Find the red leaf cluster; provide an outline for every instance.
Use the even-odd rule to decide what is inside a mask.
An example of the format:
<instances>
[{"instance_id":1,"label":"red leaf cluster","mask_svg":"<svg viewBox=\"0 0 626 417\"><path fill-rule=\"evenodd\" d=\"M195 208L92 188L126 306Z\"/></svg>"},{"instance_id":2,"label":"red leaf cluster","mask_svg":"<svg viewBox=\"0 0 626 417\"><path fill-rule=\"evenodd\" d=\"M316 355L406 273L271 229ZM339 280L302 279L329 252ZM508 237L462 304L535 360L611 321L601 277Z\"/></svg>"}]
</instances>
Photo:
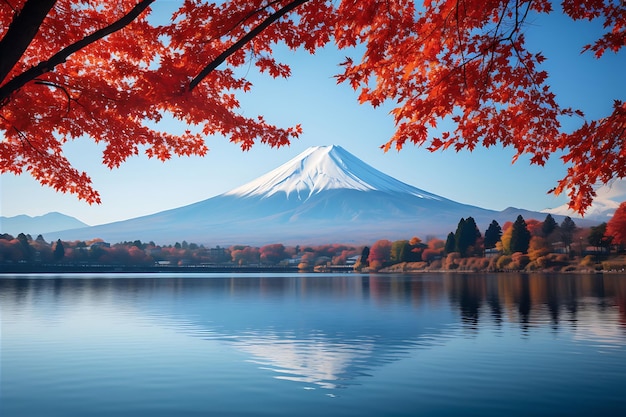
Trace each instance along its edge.
<instances>
[{"instance_id":1,"label":"red leaf cluster","mask_svg":"<svg viewBox=\"0 0 626 417\"><path fill-rule=\"evenodd\" d=\"M581 212L593 201L595 184L626 176L625 134L626 104L617 100L612 114L599 120L589 121L573 133L562 133L560 118L583 112L559 106L540 64L547 58L526 48L524 32L528 15L551 12L552 3L547 0L441 0L422 3L405 0L345 0L338 2L318 0L232 0L214 3L197 0L185 0L167 23L155 24L149 17L151 0L122 1L50 0L18 0L0 3L0 129L4 136L0 146L0 173L29 173L42 183L63 192L71 192L90 203L101 201L88 176L73 168L62 152L65 141L86 137L104 144L103 163L112 169L139 152L164 160L176 155L203 155L207 152L206 135L223 135L246 151L259 142L273 147L285 145L301 133L300 125L284 128L269 123L261 116L243 117L237 96L252 89L251 82L237 74L236 68L252 64L272 77L290 77L289 65L277 61L273 53L277 43L313 52L333 41L341 50L360 46L365 51L358 61L348 56L336 81L347 83L359 92L359 102L376 106L392 101L396 132L383 147L401 149L408 141L433 151L452 147L455 151L499 144L515 148L518 155L528 154L533 164L543 165L554 152L561 151L569 173L552 191L569 193L572 208ZM602 19L607 33L585 48L599 58L608 50L618 52L626 42L626 8L622 2L603 0L564 0L561 9L573 19ZM167 115L195 127L180 134L159 130L159 121ZM438 130L441 121L452 122L451 130Z\"/></svg>"}]
</instances>

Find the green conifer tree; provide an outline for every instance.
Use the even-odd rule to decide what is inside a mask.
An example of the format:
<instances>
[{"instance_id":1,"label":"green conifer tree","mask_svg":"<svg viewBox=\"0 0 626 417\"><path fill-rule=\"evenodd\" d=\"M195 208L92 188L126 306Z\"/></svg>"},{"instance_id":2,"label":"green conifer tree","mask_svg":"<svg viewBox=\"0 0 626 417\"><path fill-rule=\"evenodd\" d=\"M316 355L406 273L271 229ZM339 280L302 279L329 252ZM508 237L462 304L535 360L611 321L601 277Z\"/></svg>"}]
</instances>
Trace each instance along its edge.
<instances>
[{"instance_id":1,"label":"green conifer tree","mask_svg":"<svg viewBox=\"0 0 626 417\"><path fill-rule=\"evenodd\" d=\"M447 239L444 248L445 253L448 254L454 252L455 250L456 245L455 240L455 234L451 232L447 235Z\"/></svg>"},{"instance_id":2,"label":"green conifer tree","mask_svg":"<svg viewBox=\"0 0 626 417\"><path fill-rule=\"evenodd\" d=\"M477 240L481 235L476 225L475 221L471 216L466 219L461 218L457 227L455 235L455 250L463 257L471 255L468 251L469 248L475 245Z\"/></svg>"},{"instance_id":3,"label":"green conifer tree","mask_svg":"<svg viewBox=\"0 0 626 417\"><path fill-rule=\"evenodd\" d=\"M501 239L502 235L502 228L496 220L493 220L485 232L484 239L484 244L486 249L490 249L495 247L497 243Z\"/></svg>"},{"instance_id":4,"label":"green conifer tree","mask_svg":"<svg viewBox=\"0 0 626 417\"><path fill-rule=\"evenodd\" d=\"M510 245L510 251L513 253L519 252L523 253L527 253L530 244L531 234L529 230L525 221L521 215L518 216L513 226Z\"/></svg>"},{"instance_id":5,"label":"green conifer tree","mask_svg":"<svg viewBox=\"0 0 626 417\"><path fill-rule=\"evenodd\" d=\"M546 238L549 236L557 229L558 225L557 223L551 215L552 214L548 214L542 224L541 232L543 237Z\"/></svg>"},{"instance_id":6,"label":"green conifer tree","mask_svg":"<svg viewBox=\"0 0 626 417\"><path fill-rule=\"evenodd\" d=\"M56 243L55 248L53 253L53 257L55 261L60 261L65 255L65 250L61 240L59 238Z\"/></svg>"},{"instance_id":7,"label":"green conifer tree","mask_svg":"<svg viewBox=\"0 0 626 417\"><path fill-rule=\"evenodd\" d=\"M563 221L560 226L560 232L561 240L566 248L569 253L570 251L570 247L573 241L574 233L577 227L576 226L572 219L568 215Z\"/></svg>"},{"instance_id":8,"label":"green conifer tree","mask_svg":"<svg viewBox=\"0 0 626 417\"><path fill-rule=\"evenodd\" d=\"M360 262L363 266L368 266L369 264L368 257L369 259L370 248L367 246L365 246L362 251L361 255ZM299 249L299 245L297 248Z\"/></svg>"}]
</instances>

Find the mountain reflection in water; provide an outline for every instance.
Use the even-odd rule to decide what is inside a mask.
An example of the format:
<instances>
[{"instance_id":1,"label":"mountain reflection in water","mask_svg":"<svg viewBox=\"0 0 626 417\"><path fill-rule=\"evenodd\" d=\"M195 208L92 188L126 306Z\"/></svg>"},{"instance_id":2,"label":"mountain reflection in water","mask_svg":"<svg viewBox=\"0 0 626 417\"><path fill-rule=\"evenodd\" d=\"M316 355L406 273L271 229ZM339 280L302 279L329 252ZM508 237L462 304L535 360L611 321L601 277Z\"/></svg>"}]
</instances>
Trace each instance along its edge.
<instances>
[{"instance_id":1,"label":"mountain reflection in water","mask_svg":"<svg viewBox=\"0 0 626 417\"><path fill-rule=\"evenodd\" d=\"M250 362L271 373L273 377L321 388L332 389L353 384L376 368L404 357L416 349L426 349L443 344L460 331L467 337L518 325L524 337L532 338L535 330L548 328L552 332L569 332L574 339L590 341L606 347L624 346L626 339L626 277L614 275L530 275L514 274L474 275L452 274L430 275L305 275L260 276L188 275L181 276L131 275L10 278L0 279L0 291L3 315L29 310L37 314L62 320L64 307L69 305L96 306L111 303L120 308L130 309L176 331L225 344L245 354Z\"/></svg>"}]
</instances>

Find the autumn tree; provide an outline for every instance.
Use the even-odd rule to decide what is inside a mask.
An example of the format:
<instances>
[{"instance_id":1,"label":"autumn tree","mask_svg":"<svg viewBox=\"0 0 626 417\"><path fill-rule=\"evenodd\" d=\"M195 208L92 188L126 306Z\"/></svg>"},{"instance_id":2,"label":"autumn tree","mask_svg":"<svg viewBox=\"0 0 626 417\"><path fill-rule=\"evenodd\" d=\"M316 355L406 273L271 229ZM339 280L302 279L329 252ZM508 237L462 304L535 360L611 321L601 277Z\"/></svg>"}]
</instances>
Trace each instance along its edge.
<instances>
[{"instance_id":1,"label":"autumn tree","mask_svg":"<svg viewBox=\"0 0 626 417\"><path fill-rule=\"evenodd\" d=\"M270 244L263 246L259 249L260 262L275 264L287 257L285 247L283 244Z\"/></svg>"},{"instance_id":2,"label":"autumn tree","mask_svg":"<svg viewBox=\"0 0 626 417\"><path fill-rule=\"evenodd\" d=\"M540 258L545 256L551 252L551 247L544 237L538 236L532 236L530 240L528 250L528 254L530 261L536 261Z\"/></svg>"},{"instance_id":3,"label":"autumn tree","mask_svg":"<svg viewBox=\"0 0 626 417\"><path fill-rule=\"evenodd\" d=\"M512 228L513 222L507 220L502 227L503 232L500 241L496 245L497 250L511 255L510 248L510 241L512 232Z\"/></svg>"},{"instance_id":4,"label":"autumn tree","mask_svg":"<svg viewBox=\"0 0 626 417\"><path fill-rule=\"evenodd\" d=\"M445 241L435 238L428 240L427 247L421 253L421 260L429 263L438 258L440 258L443 256L445 247Z\"/></svg>"},{"instance_id":5,"label":"autumn tree","mask_svg":"<svg viewBox=\"0 0 626 417\"><path fill-rule=\"evenodd\" d=\"M607 229L607 224L608 223L604 222L596 226L592 226L590 229L590 232L588 236L588 243L596 248L596 252L601 252L608 251L610 247L612 239L612 236L607 235L606 231Z\"/></svg>"},{"instance_id":6,"label":"autumn tree","mask_svg":"<svg viewBox=\"0 0 626 417\"><path fill-rule=\"evenodd\" d=\"M233 262L239 265L251 264L255 264L259 262L260 258L259 252L259 248L249 246L245 245L236 245L231 248L231 257Z\"/></svg>"},{"instance_id":7,"label":"autumn tree","mask_svg":"<svg viewBox=\"0 0 626 417\"><path fill-rule=\"evenodd\" d=\"M331 259L331 264L334 265L345 265L349 257L351 257L357 255L357 251L356 248L343 248L337 252Z\"/></svg>"},{"instance_id":8,"label":"autumn tree","mask_svg":"<svg viewBox=\"0 0 626 417\"><path fill-rule=\"evenodd\" d=\"M392 242L386 239L382 239L375 242L370 249L368 258L368 262L371 268L376 270L381 268L385 263L389 262L391 254Z\"/></svg>"},{"instance_id":9,"label":"autumn tree","mask_svg":"<svg viewBox=\"0 0 626 417\"><path fill-rule=\"evenodd\" d=\"M595 196L593 185L626 176L625 133L626 103L616 99L611 112L598 120L588 120L580 110L561 106L548 83L544 54L527 49L524 33L534 28L528 22L553 10L553 3L547 0L468 1L448 0L418 4L412 1L230 0L215 3L185 0L168 20L150 15L152 0L123 1L19 0L0 3L0 128L4 137L0 145L0 173L28 173L40 182L62 192L71 192L90 203L101 201L87 174L76 170L63 154L63 143L79 138L89 138L103 145L103 164L116 168L129 157L142 152L165 161L173 155L204 155L207 151L205 136L222 135L247 150L258 141L275 147L287 144L301 133L301 126L281 127L270 124L262 116L245 116L239 107L239 95L252 89L251 83L236 70L254 65L272 77L289 77L289 65L277 61L273 51L278 44L312 53L331 43L348 55L363 51L359 58L347 56L336 79L358 91L358 102L378 106L385 102L396 103L391 112L396 130L383 147L401 149L408 141L433 151L450 148L457 150L500 144L515 149L515 158L528 154L532 164L542 165L557 152L568 166L567 175L551 190L556 194L567 191L571 207L582 212ZM581 49L599 59L607 51L617 52L625 45L626 8L618 1L563 0L560 10L574 20L601 20L605 33ZM173 117L194 128L178 134L158 129L163 117ZM570 132L563 131L560 121L573 115L582 118L582 125Z\"/></svg>"},{"instance_id":10,"label":"autumn tree","mask_svg":"<svg viewBox=\"0 0 626 417\"><path fill-rule=\"evenodd\" d=\"M406 261L409 262L418 262L422 260L423 251L429 247L429 244L425 244L419 237L413 236L409 241L409 253L407 254Z\"/></svg>"},{"instance_id":11,"label":"autumn tree","mask_svg":"<svg viewBox=\"0 0 626 417\"><path fill-rule=\"evenodd\" d=\"M126 263L132 265L150 265L154 262L153 258L146 254L144 250L139 247L133 245L126 248L127 254L127 259Z\"/></svg>"},{"instance_id":12,"label":"autumn tree","mask_svg":"<svg viewBox=\"0 0 626 417\"><path fill-rule=\"evenodd\" d=\"M530 218L532 219L525 219L526 224L527 228L531 235L532 236L542 236L542 228L543 222L540 221L536 219Z\"/></svg>"},{"instance_id":13,"label":"autumn tree","mask_svg":"<svg viewBox=\"0 0 626 417\"><path fill-rule=\"evenodd\" d=\"M30 242L32 240L31 236L23 233L19 233L17 237L17 241L18 241L21 248L22 254L22 259L26 261L32 261L34 254L33 248L31 247Z\"/></svg>"},{"instance_id":14,"label":"autumn tree","mask_svg":"<svg viewBox=\"0 0 626 417\"><path fill-rule=\"evenodd\" d=\"M21 243L15 238L11 237L11 238L4 239L0 239L0 250L2 251L1 258L2 260L14 262L25 261L23 250Z\"/></svg>"},{"instance_id":15,"label":"autumn tree","mask_svg":"<svg viewBox=\"0 0 626 417\"><path fill-rule=\"evenodd\" d=\"M409 240L400 240L398 241L393 241L390 252L390 261L394 263L404 262L408 261L410 250Z\"/></svg>"},{"instance_id":16,"label":"autumn tree","mask_svg":"<svg viewBox=\"0 0 626 417\"><path fill-rule=\"evenodd\" d=\"M606 235L612 237L612 243L618 245L626 246L626 202L622 202L613 214L612 218L608 221L606 229Z\"/></svg>"},{"instance_id":17,"label":"autumn tree","mask_svg":"<svg viewBox=\"0 0 626 417\"><path fill-rule=\"evenodd\" d=\"M390 261L394 263L405 262L417 262L421 260L422 256L422 251L428 246L422 242L419 237L414 237L410 240L404 240L394 241L392 244L390 254Z\"/></svg>"},{"instance_id":18,"label":"autumn tree","mask_svg":"<svg viewBox=\"0 0 626 417\"><path fill-rule=\"evenodd\" d=\"M338 256L345 255L348 253L352 254L356 249L353 247L341 244L324 244L313 248L316 253L318 257L324 257L333 258Z\"/></svg>"}]
</instances>

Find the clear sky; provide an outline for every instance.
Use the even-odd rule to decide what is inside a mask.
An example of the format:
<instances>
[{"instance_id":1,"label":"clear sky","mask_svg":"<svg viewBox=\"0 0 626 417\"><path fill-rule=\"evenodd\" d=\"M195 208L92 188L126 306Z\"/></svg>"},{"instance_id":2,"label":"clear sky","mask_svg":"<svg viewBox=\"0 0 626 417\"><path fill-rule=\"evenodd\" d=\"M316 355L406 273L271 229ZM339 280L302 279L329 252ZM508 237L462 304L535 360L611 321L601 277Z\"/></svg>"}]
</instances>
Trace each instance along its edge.
<instances>
[{"instance_id":1,"label":"clear sky","mask_svg":"<svg viewBox=\"0 0 626 417\"><path fill-rule=\"evenodd\" d=\"M247 74L254 84L252 92L241 97L241 112L248 115L263 114L268 121L285 127L302 123L304 134L289 146L277 150L258 144L250 152L242 152L238 146L221 137L207 137L206 142L210 150L206 157L176 158L164 163L141 155L130 159L118 169L110 170L101 164L102 147L88 140L79 140L66 144L65 151L75 167L88 173L102 198L102 204L91 206L67 194L60 194L40 185L26 174L1 176L1 214L8 217L23 214L34 216L56 211L75 217L88 224L93 225L131 218L185 205L212 197L250 181L292 158L310 146L338 144L374 167L398 179L427 191L459 202L497 210L511 206L534 210L557 207L567 202L565 196L557 197L547 193L567 171L556 155L545 167L530 166L526 157L511 165L513 150L493 148L456 153L452 150L434 153L408 144L401 152L391 151L385 154L379 147L390 138L394 130L392 117L388 113L390 107L374 109L357 103L355 93L346 85L337 85L333 77L339 70L337 65L349 53L328 48L312 56L304 52L285 51L280 54L292 68L292 78L285 80L259 76L251 67ZM549 16L532 17L526 35L531 51L542 51L547 58L545 66L550 73L550 82L562 105L580 108L591 118L608 115L614 99L626 100L626 50L617 55L610 52L598 61L589 54L580 55L581 47L595 39L600 25L573 21L556 11ZM154 13L165 13L171 2L156 2ZM167 121L167 129L174 132L186 129L179 122ZM568 131L582 122L577 118L565 123Z\"/></svg>"}]
</instances>

